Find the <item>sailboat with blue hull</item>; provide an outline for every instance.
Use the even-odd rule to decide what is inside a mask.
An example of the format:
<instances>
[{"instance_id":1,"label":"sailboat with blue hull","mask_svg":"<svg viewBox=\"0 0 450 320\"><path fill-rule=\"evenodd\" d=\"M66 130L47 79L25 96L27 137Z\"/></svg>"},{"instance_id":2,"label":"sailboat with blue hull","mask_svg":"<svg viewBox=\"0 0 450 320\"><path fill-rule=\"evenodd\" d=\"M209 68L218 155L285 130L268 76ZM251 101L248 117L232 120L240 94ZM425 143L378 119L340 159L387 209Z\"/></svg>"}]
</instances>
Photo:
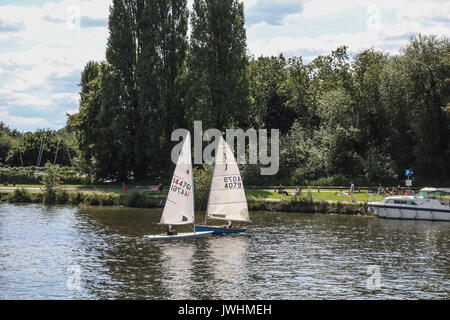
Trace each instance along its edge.
<instances>
[{"instance_id":1,"label":"sailboat with blue hull","mask_svg":"<svg viewBox=\"0 0 450 320\"><path fill-rule=\"evenodd\" d=\"M216 154L213 173L204 224L195 226L195 231L213 231L213 234L228 234L241 233L248 230L244 227L240 227L221 225L207 225L207 220L218 220L242 222L250 222L248 208L242 178L236 161L232 151L227 142L220 136Z\"/></svg>"}]
</instances>

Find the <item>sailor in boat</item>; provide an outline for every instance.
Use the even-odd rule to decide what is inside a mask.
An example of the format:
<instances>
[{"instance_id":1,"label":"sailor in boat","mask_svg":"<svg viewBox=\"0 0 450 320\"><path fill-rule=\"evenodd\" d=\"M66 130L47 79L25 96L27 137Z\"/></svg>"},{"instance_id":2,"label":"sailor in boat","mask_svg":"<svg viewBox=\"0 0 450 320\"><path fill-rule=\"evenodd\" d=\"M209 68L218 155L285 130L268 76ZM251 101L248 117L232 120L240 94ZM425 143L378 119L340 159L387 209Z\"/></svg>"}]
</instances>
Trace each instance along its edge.
<instances>
[{"instance_id":1,"label":"sailor in boat","mask_svg":"<svg viewBox=\"0 0 450 320\"><path fill-rule=\"evenodd\" d=\"M176 235L177 233L177 231L173 229L172 230L172 226L170 223L167 228L167 235Z\"/></svg>"},{"instance_id":2,"label":"sailor in boat","mask_svg":"<svg viewBox=\"0 0 450 320\"><path fill-rule=\"evenodd\" d=\"M224 227L228 229L231 228L232 228L232 221L230 220L228 220L225 225Z\"/></svg>"}]
</instances>

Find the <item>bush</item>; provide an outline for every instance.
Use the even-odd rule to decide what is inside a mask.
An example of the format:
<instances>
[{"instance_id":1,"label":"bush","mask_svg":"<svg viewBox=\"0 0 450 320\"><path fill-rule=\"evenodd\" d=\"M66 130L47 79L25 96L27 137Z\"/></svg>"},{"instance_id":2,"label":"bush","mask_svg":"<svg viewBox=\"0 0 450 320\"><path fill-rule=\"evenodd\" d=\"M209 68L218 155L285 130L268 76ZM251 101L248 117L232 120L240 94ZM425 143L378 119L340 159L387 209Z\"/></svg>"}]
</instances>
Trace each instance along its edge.
<instances>
[{"instance_id":1,"label":"bush","mask_svg":"<svg viewBox=\"0 0 450 320\"><path fill-rule=\"evenodd\" d=\"M32 201L31 197L29 192L23 188L19 188L21 189L16 189L8 194L8 202L13 203L31 203Z\"/></svg>"},{"instance_id":2,"label":"bush","mask_svg":"<svg viewBox=\"0 0 450 320\"><path fill-rule=\"evenodd\" d=\"M205 210L208 202L209 192L211 186L211 182L213 170L213 166L211 165L203 164L203 168L197 169L199 168L194 168L194 183L195 187L194 191L195 197L195 210Z\"/></svg>"},{"instance_id":3,"label":"bush","mask_svg":"<svg viewBox=\"0 0 450 320\"><path fill-rule=\"evenodd\" d=\"M32 204L33 203L43 203L44 199L43 201L44 194L41 192L33 192L35 193L30 193L31 197Z\"/></svg>"},{"instance_id":4,"label":"bush","mask_svg":"<svg viewBox=\"0 0 450 320\"><path fill-rule=\"evenodd\" d=\"M33 166L29 167L0 167L0 184L44 184L43 179L45 176L45 167L38 167ZM58 174L63 184L79 184L88 185L93 183L92 179L88 176L81 173L69 167L58 167Z\"/></svg>"},{"instance_id":5,"label":"bush","mask_svg":"<svg viewBox=\"0 0 450 320\"><path fill-rule=\"evenodd\" d=\"M6 202L8 201L9 193L10 192L0 192L0 202Z\"/></svg>"},{"instance_id":6,"label":"bush","mask_svg":"<svg viewBox=\"0 0 450 320\"><path fill-rule=\"evenodd\" d=\"M83 202L93 206L97 206L102 204L102 200L100 195L97 193L96 192L89 194L89 195L85 201Z\"/></svg>"},{"instance_id":7,"label":"bush","mask_svg":"<svg viewBox=\"0 0 450 320\"><path fill-rule=\"evenodd\" d=\"M102 205L120 205L120 195L115 194L111 193L106 193L108 194L104 194L102 198Z\"/></svg>"},{"instance_id":8,"label":"bush","mask_svg":"<svg viewBox=\"0 0 450 320\"><path fill-rule=\"evenodd\" d=\"M324 177L314 180L308 181L308 185L313 186L346 186L350 184L350 179L342 175L335 175L333 176L328 177Z\"/></svg>"},{"instance_id":9,"label":"bush","mask_svg":"<svg viewBox=\"0 0 450 320\"><path fill-rule=\"evenodd\" d=\"M56 203L57 195L56 191L53 189L46 189L48 190L44 190L43 195L43 203L46 204L54 204Z\"/></svg>"},{"instance_id":10,"label":"bush","mask_svg":"<svg viewBox=\"0 0 450 320\"><path fill-rule=\"evenodd\" d=\"M67 191L63 190L58 190L56 193L56 203L59 204L67 204L69 201L69 193Z\"/></svg>"},{"instance_id":11,"label":"bush","mask_svg":"<svg viewBox=\"0 0 450 320\"><path fill-rule=\"evenodd\" d=\"M84 199L83 194L80 192L70 192L69 195L67 204L68 203L74 205L79 205L77 204L83 203Z\"/></svg>"},{"instance_id":12,"label":"bush","mask_svg":"<svg viewBox=\"0 0 450 320\"><path fill-rule=\"evenodd\" d=\"M134 207L147 208L151 208L163 206L164 202L165 196L153 196L148 192L132 191L129 192L125 192L121 193L119 198L111 200L117 203L119 203L125 206Z\"/></svg>"}]
</instances>

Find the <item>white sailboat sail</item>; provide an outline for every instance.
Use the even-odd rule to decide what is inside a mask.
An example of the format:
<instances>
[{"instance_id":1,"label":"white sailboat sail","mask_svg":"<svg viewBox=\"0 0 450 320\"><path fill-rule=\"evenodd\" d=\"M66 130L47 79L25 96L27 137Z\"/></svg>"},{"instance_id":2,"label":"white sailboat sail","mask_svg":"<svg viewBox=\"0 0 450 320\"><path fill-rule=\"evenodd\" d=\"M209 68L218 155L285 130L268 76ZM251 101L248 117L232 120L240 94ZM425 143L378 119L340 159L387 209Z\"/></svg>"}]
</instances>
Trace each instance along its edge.
<instances>
[{"instance_id":1,"label":"white sailboat sail","mask_svg":"<svg viewBox=\"0 0 450 320\"><path fill-rule=\"evenodd\" d=\"M194 223L194 198L193 175L191 153L191 137L189 131L185 138L177 163L170 187L168 195L161 219L159 224L165 224L180 225L185 224Z\"/></svg>"},{"instance_id":2,"label":"white sailboat sail","mask_svg":"<svg viewBox=\"0 0 450 320\"><path fill-rule=\"evenodd\" d=\"M224 139L220 136L219 144L216 151L215 162L207 210L207 217L213 219L239 221L249 221L249 216L246 198L243 184L240 172L235 158L231 149Z\"/></svg>"}]
</instances>

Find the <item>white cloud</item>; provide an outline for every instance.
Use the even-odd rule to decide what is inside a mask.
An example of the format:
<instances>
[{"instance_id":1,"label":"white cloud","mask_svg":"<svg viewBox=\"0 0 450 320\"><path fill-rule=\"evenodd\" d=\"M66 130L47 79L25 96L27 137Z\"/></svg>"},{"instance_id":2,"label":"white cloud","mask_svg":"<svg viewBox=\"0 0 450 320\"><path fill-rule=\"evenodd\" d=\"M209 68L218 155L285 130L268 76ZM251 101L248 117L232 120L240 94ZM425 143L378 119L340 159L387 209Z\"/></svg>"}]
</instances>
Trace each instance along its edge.
<instances>
[{"instance_id":1,"label":"white cloud","mask_svg":"<svg viewBox=\"0 0 450 320\"><path fill-rule=\"evenodd\" d=\"M247 7L245 1L244 4L246 22L248 25L252 25L258 23L264 22L271 25L281 25L285 19L292 15L302 12L303 8L303 1L299 0L280 0L276 1L270 0L255 0L251 1L247 1Z\"/></svg>"},{"instance_id":2,"label":"white cloud","mask_svg":"<svg viewBox=\"0 0 450 320\"><path fill-rule=\"evenodd\" d=\"M30 127L35 128L50 128L51 126L49 122L45 118L41 117L28 117L12 116L8 114L8 111L1 110L2 107L0 107L0 119L5 123L12 129L17 129L23 131L28 131Z\"/></svg>"},{"instance_id":3,"label":"white cloud","mask_svg":"<svg viewBox=\"0 0 450 320\"><path fill-rule=\"evenodd\" d=\"M66 0L58 3L48 2L41 6L22 6L19 1L17 5L6 5L0 6L0 20L4 29L16 27L14 32L0 32L0 41L8 41L8 46L0 49L0 105L4 105L0 117L0 121L9 122L11 127L29 125L30 130L43 127L50 127L55 128L64 125L66 111L73 111L78 105L77 85L81 71L88 60L104 60L108 31L106 26L111 0L96 0L90 1ZM71 28L70 22L74 19L73 12L80 15L74 18L81 21L81 28ZM39 112L45 117L46 121L42 121Z\"/></svg>"},{"instance_id":4,"label":"white cloud","mask_svg":"<svg viewBox=\"0 0 450 320\"><path fill-rule=\"evenodd\" d=\"M303 18L311 19L319 17L338 13L343 11L351 7L351 0L342 0L338 1L330 0L310 0L304 2L304 7L302 13L298 14Z\"/></svg>"},{"instance_id":5,"label":"white cloud","mask_svg":"<svg viewBox=\"0 0 450 320\"><path fill-rule=\"evenodd\" d=\"M328 53L342 45L348 46L350 51L356 52L360 50L372 47L376 49L382 49L392 54L398 53L399 48L407 42L410 36L418 33L427 34L448 35L450 16L450 3L441 1L420 1L402 0L398 1L386 0L374 1L370 0L348 1L313 0L304 2L303 11L287 18L282 26L273 26L263 23L257 24L248 28L248 45L250 52L257 56L262 55L277 55L281 53L289 55L297 55L303 53L304 60L312 60L319 52ZM351 17L364 23L360 27L351 31L342 32L344 25L336 24L340 16L347 17L349 25L353 22ZM327 30L327 32L316 34L312 36L308 35L311 31L315 32L318 30ZM298 30L297 35L292 30Z\"/></svg>"}]
</instances>

